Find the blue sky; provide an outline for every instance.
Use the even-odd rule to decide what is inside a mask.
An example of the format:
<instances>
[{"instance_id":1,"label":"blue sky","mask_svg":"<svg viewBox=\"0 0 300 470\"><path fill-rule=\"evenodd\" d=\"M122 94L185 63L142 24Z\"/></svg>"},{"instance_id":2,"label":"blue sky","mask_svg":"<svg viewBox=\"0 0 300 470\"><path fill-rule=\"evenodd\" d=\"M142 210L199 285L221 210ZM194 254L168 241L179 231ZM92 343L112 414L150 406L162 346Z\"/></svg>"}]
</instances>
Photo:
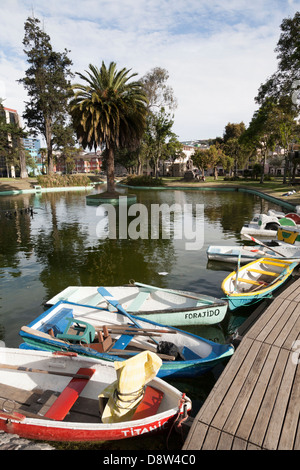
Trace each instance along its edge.
<instances>
[{"instance_id":1,"label":"blue sky","mask_svg":"<svg viewBox=\"0 0 300 470\"><path fill-rule=\"evenodd\" d=\"M277 68L275 48L280 35L280 24L284 18L291 17L300 9L300 0L189 0L1 0L0 55L0 97L5 98L4 106L16 109L22 114L27 97L23 87L16 81L23 77L28 64L23 50L24 24L28 16L34 15L42 21L46 32L50 35L54 49L58 51L70 50L69 56L73 62L73 72L84 72L90 63L100 66L103 59L108 64L113 60L119 68L130 68L141 77L158 65L169 72L169 85L173 88L178 104L175 114L173 129L180 140L205 139L223 135L227 122L243 122L248 125L257 106L254 101L259 87Z\"/></svg>"}]
</instances>

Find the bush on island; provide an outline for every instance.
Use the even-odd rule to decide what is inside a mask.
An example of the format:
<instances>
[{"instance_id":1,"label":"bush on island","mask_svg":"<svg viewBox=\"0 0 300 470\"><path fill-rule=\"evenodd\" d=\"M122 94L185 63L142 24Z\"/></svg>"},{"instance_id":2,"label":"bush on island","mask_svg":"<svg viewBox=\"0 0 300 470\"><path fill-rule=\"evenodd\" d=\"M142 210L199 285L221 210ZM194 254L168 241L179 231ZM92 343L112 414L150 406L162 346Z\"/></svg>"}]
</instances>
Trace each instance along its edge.
<instances>
[{"instance_id":1,"label":"bush on island","mask_svg":"<svg viewBox=\"0 0 300 470\"><path fill-rule=\"evenodd\" d=\"M134 175L130 175L132 176L129 176L124 180L121 182L123 183L130 186L145 186L149 187L158 186L163 186L163 183L162 178L155 178L149 175L142 175L138 176Z\"/></svg>"},{"instance_id":2,"label":"bush on island","mask_svg":"<svg viewBox=\"0 0 300 470\"><path fill-rule=\"evenodd\" d=\"M90 184L90 179L85 175L38 175L37 180L38 184L44 188L59 187L66 187L87 186Z\"/></svg>"}]
</instances>

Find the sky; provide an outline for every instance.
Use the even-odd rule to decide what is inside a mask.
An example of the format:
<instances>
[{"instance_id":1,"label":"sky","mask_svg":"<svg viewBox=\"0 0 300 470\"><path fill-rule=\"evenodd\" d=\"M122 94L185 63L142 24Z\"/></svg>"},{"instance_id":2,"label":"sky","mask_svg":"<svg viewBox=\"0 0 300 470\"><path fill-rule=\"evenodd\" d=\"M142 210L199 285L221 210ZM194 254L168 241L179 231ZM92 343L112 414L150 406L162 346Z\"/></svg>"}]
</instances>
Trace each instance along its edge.
<instances>
[{"instance_id":1,"label":"sky","mask_svg":"<svg viewBox=\"0 0 300 470\"><path fill-rule=\"evenodd\" d=\"M4 99L4 107L16 109L21 116L28 98L23 86L16 81L23 78L28 67L27 57L23 51L24 25L27 18L33 15L41 21L41 25L49 36L54 50L62 53L66 47L69 51L68 56L73 61L72 72L84 73L90 64L100 66L103 60L108 67L110 62L116 62L118 70L124 67L138 74L136 78L141 78L155 67L164 68L169 73L168 85L172 87L178 104L174 114L173 130L180 141L222 137L227 123L239 123L243 121L247 127L258 105L254 101L261 84L277 70L276 45L281 34L280 26L283 19L294 16L300 9L300 0L0 0L1 7L0 48L0 97ZM81 82L76 76L72 82Z\"/></svg>"}]
</instances>

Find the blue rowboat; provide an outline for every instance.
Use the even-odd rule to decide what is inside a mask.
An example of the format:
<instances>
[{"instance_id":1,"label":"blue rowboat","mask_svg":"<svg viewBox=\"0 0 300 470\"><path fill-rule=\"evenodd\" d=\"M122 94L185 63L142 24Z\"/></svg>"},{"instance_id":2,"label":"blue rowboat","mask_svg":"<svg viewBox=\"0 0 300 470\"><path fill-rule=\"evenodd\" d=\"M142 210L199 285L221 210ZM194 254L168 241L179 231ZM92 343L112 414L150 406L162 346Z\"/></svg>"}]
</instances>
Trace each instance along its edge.
<instances>
[{"instance_id":1,"label":"blue rowboat","mask_svg":"<svg viewBox=\"0 0 300 470\"><path fill-rule=\"evenodd\" d=\"M299 263L299 259L295 261L281 259L267 258L261 258L240 268L238 272L234 271L227 276L222 283L222 289L227 298L229 305L229 309L232 310L261 300L272 295L273 292L277 289L292 275L293 271Z\"/></svg>"},{"instance_id":2,"label":"blue rowboat","mask_svg":"<svg viewBox=\"0 0 300 470\"><path fill-rule=\"evenodd\" d=\"M235 350L231 344L220 344L181 330L134 316L134 324L129 315L120 311L112 312L105 309L72 303L65 301L60 301L42 314L29 324L22 327L19 334L25 342L19 347L52 351L59 350L71 351L82 355L109 361L122 361L144 350L148 350L157 353L162 359L162 365L158 373L158 377L184 377L200 375L210 370L218 363L230 357Z\"/></svg>"}]
</instances>

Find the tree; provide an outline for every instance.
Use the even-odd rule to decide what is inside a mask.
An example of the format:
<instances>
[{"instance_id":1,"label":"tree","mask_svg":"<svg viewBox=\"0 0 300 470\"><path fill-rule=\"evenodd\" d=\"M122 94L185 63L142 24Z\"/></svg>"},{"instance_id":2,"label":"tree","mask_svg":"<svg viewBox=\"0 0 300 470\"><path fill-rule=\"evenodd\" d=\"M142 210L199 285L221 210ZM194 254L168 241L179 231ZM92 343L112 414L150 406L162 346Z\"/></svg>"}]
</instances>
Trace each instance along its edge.
<instances>
[{"instance_id":1,"label":"tree","mask_svg":"<svg viewBox=\"0 0 300 470\"><path fill-rule=\"evenodd\" d=\"M53 143L54 148L59 151L61 155L60 155L59 159L64 161L66 170L66 173L70 173L75 167L75 159L80 152L79 148L75 146L76 140L73 127L69 124L67 124L63 121L57 121L53 127L54 134Z\"/></svg>"},{"instance_id":2,"label":"tree","mask_svg":"<svg viewBox=\"0 0 300 470\"><path fill-rule=\"evenodd\" d=\"M299 94L300 78L300 49L299 45L300 37L300 12L296 12L294 18L288 18L283 20L281 26L281 34L276 47L275 52L277 52L278 66L277 71L260 86L256 100L261 106L270 96L279 105L283 97L288 101L290 110L293 110L299 113L300 103L296 96Z\"/></svg>"},{"instance_id":3,"label":"tree","mask_svg":"<svg viewBox=\"0 0 300 470\"><path fill-rule=\"evenodd\" d=\"M15 121L7 123L4 110L2 103L2 99L0 97L0 153L5 157L7 169L7 175L9 175L9 166L20 166L20 174L21 178L25 178L28 176L26 166L26 157L23 142L23 138L27 136L27 134L24 129L20 127L19 122L14 115Z\"/></svg>"},{"instance_id":4,"label":"tree","mask_svg":"<svg viewBox=\"0 0 300 470\"><path fill-rule=\"evenodd\" d=\"M226 155L232 158L234 162L234 174L236 178L237 174L238 166L244 166L245 154L244 149L239 140L241 136L245 130L245 124L242 122L238 124L234 123L228 123L225 128L225 131L223 137L223 149Z\"/></svg>"},{"instance_id":5,"label":"tree","mask_svg":"<svg viewBox=\"0 0 300 470\"><path fill-rule=\"evenodd\" d=\"M137 148L145 128L147 109L147 99L141 83L137 81L129 81L138 74L130 74L131 70L124 68L117 72L115 63L111 62L107 69L103 61L100 69L90 64L86 75L76 73L86 84L75 84L72 88L76 92L70 103L70 111L77 136L83 148L95 149L103 144L105 145L107 154L107 190L110 194L115 192L114 173L114 153L116 148L128 147Z\"/></svg>"},{"instance_id":6,"label":"tree","mask_svg":"<svg viewBox=\"0 0 300 470\"><path fill-rule=\"evenodd\" d=\"M53 128L58 119L62 119L66 116L68 99L70 95L70 84L68 77L72 76L70 69L72 62L67 55L68 51L65 49L63 53L55 52L50 42L50 38L40 27L40 21L36 18L29 17L25 23L25 34L23 42L25 53L30 66L25 73L25 77L19 80L27 91L30 101L26 102L25 111L23 115L28 127L33 130L34 136L39 133L43 135L45 139L47 147L48 173L53 173Z\"/></svg>"},{"instance_id":7,"label":"tree","mask_svg":"<svg viewBox=\"0 0 300 470\"><path fill-rule=\"evenodd\" d=\"M210 168L213 168L214 174L214 179L217 180L218 178L218 171L217 167L218 165L222 165L226 160L226 156L223 151L221 146L217 144L215 145L211 145L208 150L210 162L209 165Z\"/></svg>"},{"instance_id":8,"label":"tree","mask_svg":"<svg viewBox=\"0 0 300 470\"><path fill-rule=\"evenodd\" d=\"M211 161L211 155L208 149L200 150L202 149L196 149L192 157L193 161L193 163L198 169L202 171L202 177L206 176L205 175L205 171L210 167Z\"/></svg>"},{"instance_id":9,"label":"tree","mask_svg":"<svg viewBox=\"0 0 300 470\"><path fill-rule=\"evenodd\" d=\"M260 152L262 169L260 183L263 183L264 177L264 170L266 159L270 151L274 150L276 144L278 127L276 125L276 118L274 121L274 111L276 106L270 98L255 112L247 129L241 137L240 141L245 145L253 148Z\"/></svg>"},{"instance_id":10,"label":"tree","mask_svg":"<svg viewBox=\"0 0 300 470\"><path fill-rule=\"evenodd\" d=\"M150 113L148 117L147 135L147 139L148 145L152 150L151 158L152 158L154 169L154 176L158 178L158 169L159 161L166 157L165 148L167 142L167 138L170 138L174 136L174 134L171 130L174 122L164 108L161 108L160 112L156 114Z\"/></svg>"},{"instance_id":11,"label":"tree","mask_svg":"<svg viewBox=\"0 0 300 470\"><path fill-rule=\"evenodd\" d=\"M140 153L140 157L147 155L149 160L153 163L155 177L158 175L158 168L159 160L167 158L168 149L166 146L168 142L174 139L174 134L171 130L174 122L172 112L177 108L177 101L174 95L173 88L166 84L169 77L167 70L156 66L141 79L142 84L148 99L148 107L147 126L144 138L143 152ZM141 169L141 163L139 160L139 169Z\"/></svg>"},{"instance_id":12,"label":"tree","mask_svg":"<svg viewBox=\"0 0 300 470\"><path fill-rule=\"evenodd\" d=\"M162 107L167 108L171 111L175 110L177 106L177 101L174 95L173 89L166 83L169 78L167 70L159 67L155 67L142 78L141 80L148 99L148 109L155 113L155 108L159 113Z\"/></svg>"}]
</instances>

